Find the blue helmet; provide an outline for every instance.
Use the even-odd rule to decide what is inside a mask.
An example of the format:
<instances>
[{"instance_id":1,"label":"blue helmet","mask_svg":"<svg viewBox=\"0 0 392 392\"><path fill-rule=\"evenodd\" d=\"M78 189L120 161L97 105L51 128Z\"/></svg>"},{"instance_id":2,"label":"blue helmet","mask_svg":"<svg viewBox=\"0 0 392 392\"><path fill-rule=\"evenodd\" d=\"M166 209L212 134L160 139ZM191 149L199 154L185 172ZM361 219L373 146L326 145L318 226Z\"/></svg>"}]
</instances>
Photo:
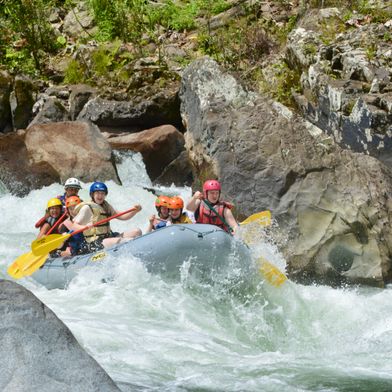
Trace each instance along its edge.
<instances>
[{"instance_id":1,"label":"blue helmet","mask_svg":"<svg viewBox=\"0 0 392 392\"><path fill-rule=\"evenodd\" d=\"M104 183L100 182L94 182L90 187L90 195L95 192L98 191L102 191L108 194L108 189L106 185Z\"/></svg>"}]
</instances>

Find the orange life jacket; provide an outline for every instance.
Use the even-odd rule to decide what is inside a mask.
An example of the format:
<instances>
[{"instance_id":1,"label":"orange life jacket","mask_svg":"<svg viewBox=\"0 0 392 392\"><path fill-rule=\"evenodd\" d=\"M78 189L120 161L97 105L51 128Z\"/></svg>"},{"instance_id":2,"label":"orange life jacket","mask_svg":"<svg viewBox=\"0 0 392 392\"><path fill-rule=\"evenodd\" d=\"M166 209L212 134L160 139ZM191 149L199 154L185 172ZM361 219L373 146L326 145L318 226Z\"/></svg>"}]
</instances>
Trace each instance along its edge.
<instances>
[{"instance_id":1,"label":"orange life jacket","mask_svg":"<svg viewBox=\"0 0 392 392\"><path fill-rule=\"evenodd\" d=\"M227 232L230 232L230 228L211 210L206 206L204 202L201 202L195 214L196 218L196 222L199 223L210 224L215 225L221 228ZM231 209L233 206L229 203L223 201L219 201L219 202L212 206L220 216L224 218L224 212L225 208Z\"/></svg>"}]
</instances>

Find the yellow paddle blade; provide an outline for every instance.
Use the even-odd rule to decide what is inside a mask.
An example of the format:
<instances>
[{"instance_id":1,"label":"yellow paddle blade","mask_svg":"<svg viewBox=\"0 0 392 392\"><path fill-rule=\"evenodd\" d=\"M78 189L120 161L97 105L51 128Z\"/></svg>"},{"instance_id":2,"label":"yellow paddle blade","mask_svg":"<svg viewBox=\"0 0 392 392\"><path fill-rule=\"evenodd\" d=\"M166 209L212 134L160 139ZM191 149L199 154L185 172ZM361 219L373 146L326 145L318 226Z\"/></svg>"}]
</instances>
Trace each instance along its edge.
<instances>
[{"instance_id":1,"label":"yellow paddle blade","mask_svg":"<svg viewBox=\"0 0 392 392\"><path fill-rule=\"evenodd\" d=\"M15 279L19 279L25 276L29 276L42 265L46 262L47 255L43 256L36 256L31 251L20 256L8 267L7 271L9 275Z\"/></svg>"},{"instance_id":2,"label":"yellow paddle blade","mask_svg":"<svg viewBox=\"0 0 392 392\"><path fill-rule=\"evenodd\" d=\"M52 235L45 236L39 239L33 241L31 245L34 255L39 256L45 255L56 249L63 244L63 242L69 238L72 234L64 234L66 235L58 234L50 234Z\"/></svg>"},{"instance_id":3,"label":"yellow paddle blade","mask_svg":"<svg viewBox=\"0 0 392 392\"><path fill-rule=\"evenodd\" d=\"M271 224L271 212L267 210L252 215L247 218L242 222L241 221L240 225L245 225L254 222L256 222L263 226L267 226Z\"/></svg>"},{"instance_id":4,"label":"yellow paddle blade","mask_svg":"<svg viewBox=\"0 0 392 392\"><path fill-rule=\"evenodd\" d=\"M20 256L8 267L7 272L11 277L15 279L19 279L23 277L23 272L22 270L25 260L28 260L32 254L32 252L30 252Z\"/></svg>"},{"instance_id":5,"label":"yellow paddle blade","mask_svg":"<svg viewBox=\"0 0 392 392\"><path fill-rule=\"evenodd\" d=\"M23 269L23 275L25 276L29 276L31 275L41 267L46 261L49 255L47 254L40 256L35 256L33 253L34 257L34 260L33 260L27 265Z\"/></svg>"},{"instance_id":6,"label":"yellow paddle blade","mask_svg":"<svg viewBox=\"0 0 392 392\"><path fill-rule=\"evenodd\" d=\"M287 277L275 266L266 260L262 257L261 257L257 260L260 265L260 271L268 282L274 286L278 287L282 285L287 279Z\"/></svg>"}]
</instances>

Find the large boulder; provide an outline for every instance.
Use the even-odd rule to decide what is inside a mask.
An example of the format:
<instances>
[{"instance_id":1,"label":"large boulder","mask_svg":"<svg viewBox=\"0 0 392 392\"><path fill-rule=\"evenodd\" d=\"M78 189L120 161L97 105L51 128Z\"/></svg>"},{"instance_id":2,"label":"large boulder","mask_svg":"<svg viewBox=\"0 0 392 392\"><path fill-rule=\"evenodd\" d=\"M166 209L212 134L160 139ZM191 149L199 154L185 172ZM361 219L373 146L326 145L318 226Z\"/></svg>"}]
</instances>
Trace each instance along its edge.
<instances>
[{"instance_id":1,"label":"large boulder","mask_svg":"<svg viewBox=\"0 0 392 392\"><path fill-rule=\"evenodd\" d=\"M119 150L130 150L142 153L147 172L151 180L155 180L164 170L166 166L176 158L184 149L184 136L174 127L169 124L158 127L131 134L112 137L108 139L112 148Z\"/></svg>"},{"instance_id":2,"label":"large boulder","mask_svg":"<svg viewBox=\"0 0 392 392\"><path fill-rule=\"evenodd\" d=\"M24 141L25 131L21 131L8 133L4 135L0 135L0 179L9 191L18 196L25 196L30 190L46 186L59 181L59 176L51 166L47 163L41 162L37 164L30 164L28 154Z\"/></svg>"},{"instance_id":3,"label":"large boulder","mask_svg":"<svg viewBox=\"0 0 392 392\"><path fill-rule=\"evenodd\" d=\"M61 183L69 177L76 177L84 181L91 181L96 179L105 180L113 179L111 180L119 181L112 157L112 152L110 146L104 137L102 136L98 127L93 124L85 122L58 122L54 123L49 123L33 125L26 132L25 142L31 165L49 165L57 174Z\"/></svg>"},{"instance_id":4,"label":"large boulder","mask_svg":"<svg viewBox=\"0 0 392 392\"><path fill-rule=\"evenodd\" d=\"M0 390L4 392L38 391L45 392L70 392L121 391L99 364L88 354L84 351L71 332L55 314L29 291L16 283L0 279L0 310L1 314L0 323L0 353L2 360L0 364Z\"/></svg>"},{"instance_id":5,"label":"large boulder","mask_svg":"<svg viewBox=\"0 0 392 392\"><path fill-rule=\"evenodd\" d=\"M180 95L182 116L187 129L185 140L199 189L202 181L209 177L217 177L222 182L224 197L235 201L240 218L265 209L271 209L280 226L275 234L288 263L288 272L302 282L312 281L334 284L345 282L381 285L392 280L390 257L392 251L391 204L392 172L379 161L368 156L341 149L330 137L326 137L320 129L298 117L278 105L272 105L267 98L245 91L230 75L223 73L213 60L206 58L195 61L184 72Z\"/></svg>"}]
</instances>

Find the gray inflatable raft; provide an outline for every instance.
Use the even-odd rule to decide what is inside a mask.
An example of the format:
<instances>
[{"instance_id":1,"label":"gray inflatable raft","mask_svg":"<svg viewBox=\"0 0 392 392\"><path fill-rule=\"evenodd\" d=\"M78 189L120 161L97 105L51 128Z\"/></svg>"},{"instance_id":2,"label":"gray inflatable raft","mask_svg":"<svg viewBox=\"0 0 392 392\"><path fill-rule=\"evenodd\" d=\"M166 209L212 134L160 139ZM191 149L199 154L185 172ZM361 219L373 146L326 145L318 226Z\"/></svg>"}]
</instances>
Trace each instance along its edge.
<instances>
[{"instance_id":1,"label":"gray inflatable raft","mask_svg":"<svg viewBox=\"0 0 392 392\"><path fill-rule=\"evenodd\" d=\"M248 247L242 242L234 238L216 226L205 224L180 224L168 226L112 248L94 253L67 258L51 258L38 270L31 276L37 281L50 289L57 288L65 288L81 269L94 265L107 259L109 255L113 257L123 257L129 255L139 258L149 272L162 275L165 279L179 280L182 267L187 263L191 273L199 278L213 280L220 279L237 279L252 275L254 268Z\"/></svg>"}]
</instances>

